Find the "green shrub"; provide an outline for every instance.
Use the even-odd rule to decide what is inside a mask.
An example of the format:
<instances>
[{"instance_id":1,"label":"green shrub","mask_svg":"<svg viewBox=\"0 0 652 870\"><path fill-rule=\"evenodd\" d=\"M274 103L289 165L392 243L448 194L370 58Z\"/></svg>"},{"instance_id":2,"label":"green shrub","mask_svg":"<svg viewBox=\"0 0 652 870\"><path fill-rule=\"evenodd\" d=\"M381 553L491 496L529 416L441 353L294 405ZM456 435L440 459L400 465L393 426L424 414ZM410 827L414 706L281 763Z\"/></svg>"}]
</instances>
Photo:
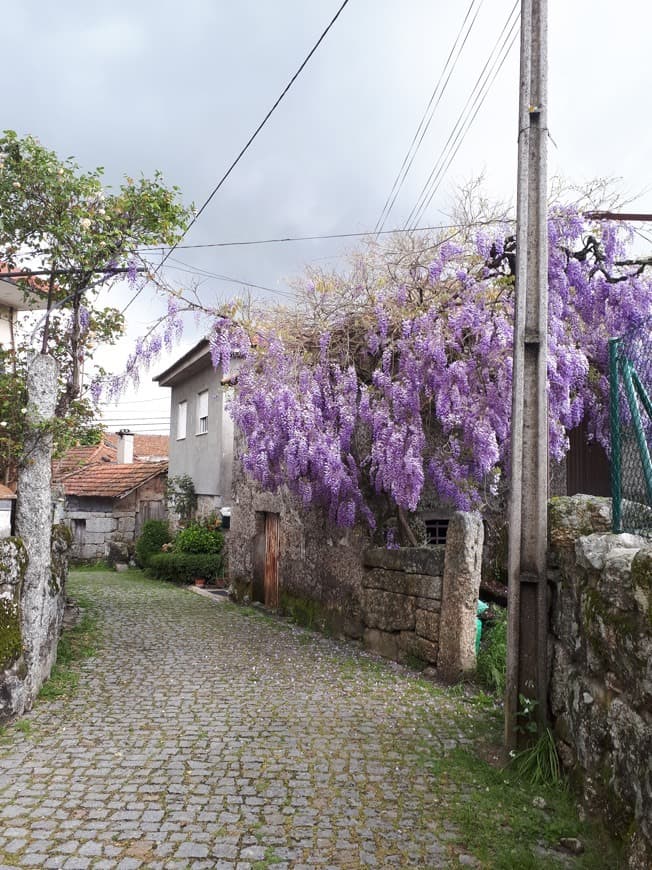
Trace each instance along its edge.
<instances>
[{"instance_id":1,"label":"green shrub","mask_svg":"<svg viewBox=\"0 0 652 870\"><path fill-rule=\"evenodd\" d=\"M201 523L193 523L178 532L174 542L174 552L179 553L202 554L217 554L222 551L224 544L224 535L219 529L210 527Z\"/></svg>"},{"instance_id":2,"label":"green shrub","mask_svg":"<svg viewBox=\"0 0 652 870\"><path fill-rule=\"evenodd\" d=\"M152 555L160 553L163 545L171 540L171 536L167 522L160 520L148 520L143 525L142 532L136 543L136 560L138 565L142 568L146 568Z\"/></svg>"},{"instance_id":3,"label":"green shrub","mask_svg":"<svg viewBox=\"0 0 652 870\"><path fill-rule=\"evenodd\" d=\"M507 641L507 610L500 609L494 624L485 624L485 631L477 661L477 678L489 690L499 695L505 692Z\"/></svg>"},{"instance_id":4,"label":"green shrub","mask_svg":"<svg viewBox=\"0 0 652 870\"><path fill-rule=\"evenodd\" d=\"M147 568L148 575L156 579L185 585L192 584L196 578L202 578L209 582L215 581L223 575L223 560L220 554L169 552L171 553L158 553L150 557Z\"/></svg>"}]
</instances>

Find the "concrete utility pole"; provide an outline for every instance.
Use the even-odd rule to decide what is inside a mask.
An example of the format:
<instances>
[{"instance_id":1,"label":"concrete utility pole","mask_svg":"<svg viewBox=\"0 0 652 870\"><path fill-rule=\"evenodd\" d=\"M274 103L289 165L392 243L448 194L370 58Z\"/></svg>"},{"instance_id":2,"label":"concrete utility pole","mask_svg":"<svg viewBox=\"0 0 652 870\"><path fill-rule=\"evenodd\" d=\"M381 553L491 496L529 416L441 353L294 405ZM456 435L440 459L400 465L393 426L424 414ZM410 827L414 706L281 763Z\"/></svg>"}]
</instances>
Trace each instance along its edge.
<instances>
[{"instance_id":1,"label":"concrete utility pole","mask_svg":"<svg viewBox=\"0 0 652 870\"><path fill-rule=\"evenodd\" d=\"M520 695L536 702L534 713L540 727L547 716L547 579L546 575L548 464L547 345L547 268L548 264L546 147L547 139L547 0L521 0L521 33L516 250L516 273L511 444L512 459L510 489L508 567L509 601L507 672L505 707L505 743L510 750L523 741L518 726L527 724L518 718Z\"/></svg>"}]
</instances>

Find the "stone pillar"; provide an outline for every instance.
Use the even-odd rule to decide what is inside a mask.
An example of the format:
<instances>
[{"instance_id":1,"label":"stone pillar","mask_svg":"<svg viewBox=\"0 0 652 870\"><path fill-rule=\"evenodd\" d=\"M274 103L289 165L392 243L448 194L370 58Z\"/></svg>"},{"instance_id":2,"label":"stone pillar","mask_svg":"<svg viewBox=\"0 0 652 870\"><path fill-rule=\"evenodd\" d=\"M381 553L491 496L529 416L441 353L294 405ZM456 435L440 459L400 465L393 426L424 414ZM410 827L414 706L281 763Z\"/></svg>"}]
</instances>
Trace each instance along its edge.
<instances>
[{"instance_id":1,"label":"stone pillar","mask_svg":"<svg viewBox=\"0 0 652 870\"><path fill-rule=\"evenodd\" d=\"M52 515L51 473L52 435L43 427L54 418L56 401L58 368L55 359L45 355L36 355L30 364L28 374L28 418L30 429L26 437L25 454L18 471L18 492L16 518L16 531L26 547L29 561L24 578L21 600L21 626L26 669L25 688L25 709L30 709L41 685L49 675L55 659L64 606L63 589L53 579L51 571L51 537Z\"/></svg>"},{"instance_id":2,"label":"stone pillar","mask_svg":"<svg viewBox=\"0 0 652 870\"><path fill-rule=\"evenodd\" d=\"M480 586L482 550L484 534L482 519L479 513L456 512L450 519L447 534L444 567L437 667L440 674L446 681L456 681L465 673L475 669L476 661L475 647L477 604Z\"/></svg>"},{"instance_id":3,"label":"stone pillar","mask_svg":"<svg viewBox=\"0 0 652 870\"><path fill-rule=\"evenodd\" d=\"M23 712L24 706L24 654L20 618L20 600L27 560L27 555L23 544L19 539L11 538L0 541L0 722Z\"/></svg>"}]
</instances>

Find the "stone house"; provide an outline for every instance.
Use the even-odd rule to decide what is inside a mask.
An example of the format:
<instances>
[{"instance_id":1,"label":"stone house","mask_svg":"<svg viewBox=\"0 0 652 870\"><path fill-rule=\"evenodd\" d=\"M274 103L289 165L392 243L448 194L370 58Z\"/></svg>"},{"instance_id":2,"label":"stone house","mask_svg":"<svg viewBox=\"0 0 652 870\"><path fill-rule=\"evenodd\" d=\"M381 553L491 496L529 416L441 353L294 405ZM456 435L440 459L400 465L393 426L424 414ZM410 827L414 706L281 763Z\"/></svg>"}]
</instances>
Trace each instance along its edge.
<instances>
[{"instance_id":1,"label":"stone house","mask_svg":"<svg viewBox=\"0 0 652 870\"><path fill-rule=\"evenodd\" d=\"M168 465L167 460L151 461L134 460L134 437L130 432L118 433L117 451L104 442L94 447L74 448L55 464L53 471L54 492L57 503L55 512L70 528L73 539L71 557L78 560L99 560L108 558L112 561L128 561L133 553L136 540L146 520L167 518L165 494Z\"/></svg>"},{"instance_id":2,"label":"stone house","mask_svg":"<svg viewBox=\"0 0 652 870\"><path fill-rule=\"evenodd\" d=\"M215 369L212 364L209 340L202 339L170 367L153 379L161 386L171 388L169 474L171 478L186 475L192 479L197 497L197 513L201 516L217 510L228 517L232 500L232 485L234 442L233 423L227 407L230 390L229 383L223 379L221 366Z\"/></svg>"}]
</instances>

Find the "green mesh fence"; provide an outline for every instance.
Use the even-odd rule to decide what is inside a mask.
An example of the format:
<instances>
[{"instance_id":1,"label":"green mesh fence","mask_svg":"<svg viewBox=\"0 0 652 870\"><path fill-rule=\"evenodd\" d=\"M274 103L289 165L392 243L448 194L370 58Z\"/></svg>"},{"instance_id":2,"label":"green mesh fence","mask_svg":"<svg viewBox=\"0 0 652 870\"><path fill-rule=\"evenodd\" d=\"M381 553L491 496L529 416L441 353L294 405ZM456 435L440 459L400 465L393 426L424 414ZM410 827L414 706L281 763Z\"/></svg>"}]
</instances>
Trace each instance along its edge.
<instances>
[{"instance_id":1,"label":"green mesh fence","mask_svg":"<svg viewBox=\"0 0 652 870\"><path fill-rule=\"evenodd\" d=\"M636 332L610 341L610 406L613 528L615 533L625 531L652 536L652 461L650 449L652 442L652 332L648 324Z\"/></svg>"}]
</instances>

